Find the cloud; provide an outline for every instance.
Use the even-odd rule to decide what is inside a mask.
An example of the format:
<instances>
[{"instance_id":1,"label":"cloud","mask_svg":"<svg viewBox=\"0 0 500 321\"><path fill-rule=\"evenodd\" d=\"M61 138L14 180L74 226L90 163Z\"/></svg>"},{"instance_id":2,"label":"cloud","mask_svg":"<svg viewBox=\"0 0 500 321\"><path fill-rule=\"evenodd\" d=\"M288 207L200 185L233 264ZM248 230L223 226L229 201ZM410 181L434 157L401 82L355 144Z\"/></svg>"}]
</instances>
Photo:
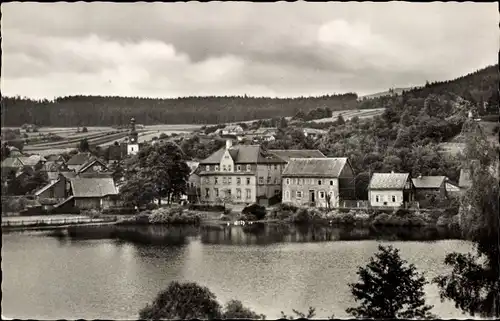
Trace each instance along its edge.
<instances>
[{"instance_id":1,"label":"cloud","mask_svg":"<svg viewBox=\"0 0 500 321\"><path fill-rule=\"evenodd\" d=\"M76 94L89 94L168 97L191 95L227 95L236 94L286 96L314 95L353 91L363 94L385 90L391 86L419 85L428 80L443 80L456 77L496 62L499 45L497 12L493 3L442 3L416 4L400 2L377 3L272 3L258 4L249 2L207 3L128 3L74 3L10 3L2 5L3 56L2 92L7 95L24 95L37 98Z\"/></svg>"}]
</instances>

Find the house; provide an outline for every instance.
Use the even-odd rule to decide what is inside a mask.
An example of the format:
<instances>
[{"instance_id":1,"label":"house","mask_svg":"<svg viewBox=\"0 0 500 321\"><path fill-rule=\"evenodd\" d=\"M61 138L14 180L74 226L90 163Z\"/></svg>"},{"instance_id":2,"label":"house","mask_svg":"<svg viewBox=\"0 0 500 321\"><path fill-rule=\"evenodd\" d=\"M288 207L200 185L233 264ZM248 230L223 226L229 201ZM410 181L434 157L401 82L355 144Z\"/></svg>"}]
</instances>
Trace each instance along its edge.
<instances>
[{"instance_id":1,"label":"house","mask_svg":"<svg viewBox=\"0 0 500 321\"><path fill-rule=\"evenodd\" d=\"M46 161L46 160L43 156L37 155L33 155L29 156L22 156L16 157L20 160L24 167L30 167L33 169L41 168Z\"/></svg>"},{"instance_id":2,"label":"house","mask_svg":"<svg viewBox=\"0 0 500 321\"><path fill-rule=\"evenodd\" d=\"M281 192L281 172L286 162L273 154L269 153L262 149L260 145L233 145L231 140L227 140L225 146L200 162L199 169L201 196L201 201L209 203L218 203L226 201L243 204L259 203L267 205L270 199L280 198Z\"/></svg>"},{"instance_id":3,"label":"house","mask_svg":"<svg viewBox=\"0 0 500 321\"><path fill-rule=\"evenodd\" d=\"M303 133L305 137L309 137L313 139L314 140L319 139L319 138L327 133L327 131L318 129L310 128L303 128Z\"/></svg>"},{"instance_id":4,"label":"house","mask_svg":"<svg viewBox=\"0 0 500 321\"><path fill-rule=\"evenodd\" d=\"M200 199L200 195L201 191L200 187L199 164L199 162L192 161L188 161L187 164L190 167L191 171L188 179L187 194L187 201L191 203L199 203Z\"/></svg>"},{"instance_id":5,"label":"house","mask_svg":"<svg viewBox=\"0 0 500 321\"><path fill-rule=\"evenodd\" d=\"M444 176L419 176L416 178L412 178L412 182L415 188L415 200L422 202L429 202L443 200L447 199L446 188L446 182L447 178Z\"/></svg>"},{"instance_id":6,"label":"house","mask_svg":"<svg viewBox=\"0 0 500 321\"><path fill-rule=\"evenodd\" d=\"M409 207L414 201L414 186L409 174L410 173L396 173L393 172L389 173L375 173L373 174L368 187L369 204L374 207L403 207L401 206Z\"/></svg>"},{"instance_id":7,"label":"house","mask_svg":"<svg viewBox=\"0 0 500 321\"><path fill-rule=\"evenodd\" d=\"M14 156L8 157L3 160L1 164L2 171L2 175L11 175L13 172L17 177L19 176L27 171L34 171L38 169L42 169L46 159L39 155L33 155L28 157L26 156Z\"/></svg>"},{"instance_id":8,"label":"house","mask_svg":"<svg viewBox=\"0 0 500 321\"><path fill-rule=\"evenodd\" d=\"M93 157L91 153L87 152L85 153L80 153L76 154L69 159L66 163L67 166L69 170L79 171L80 168L84 165L88 163Z\"/></svg>"},{"instance_id":9,"label":"house","mask_svg":"<svg viewBox=\"0 0 500 321\"><path fill-rule=\"evenodd\" d=\"M339 207L342 201L355 199L355 176L351 165L347 158L328 158L324 157L312 158L290 158L282 174L283 186L283 194L282 198L283 202L290 203L298 206L305 205L321 207Z\"/></svg>"},{"instance_id":10,"label":"house","mask_svg":"<svg viewBox=\"0 0 500 321\"><path fill-rule=\"evenodd\" d=\"M71 208L75 207L81 209L103 209L112 207L117 205L119 201L118 191L112 177L88 177L76 176L78 177L68 179L69 183L67 190L69 197L56 205L56 207L63 208L67 207Z\"/></svg>"},{"instance_id":11,"label":"house","mask_svg":"<svg viewBox=\"0 0 500 321\"><path fill-rule=\"evenodd\" d=\"M220 135L236 135L241 134L244 132L243 128L239 125L230 125L223 128L220 130L221 131L217 133Z\"/></svg>"},{"instance_id":12,"label":"house","mask_svg":"<svg viewBox=\"0 0 500 321\"><path fill-rule=\"evenodd\" d=\"M109 172L107 165L105 162L95 157L92 157L87 163L83 164L77 172L80 173L84 173L103 172Z\"/></svg>"},{"instance_id":13,"label":"house","mask_svg":"<svg viewBox=\"0 0 500 321\"><path fill-rule=\"evenodd\" d=\"M277 129L273 127L263 127L245 132L244 137L252 141L258 142L261 141L272 141L276 139L277 131Z\"/></svg>"},{"instance_id":14,"label":"house","mask_svg":"<svg viewBox=\"0 0 500 321\"><path fill-rule=\"evenodd\" d=\"M321 151L317 150L269 150L269 152L279 157L285 161L287 162L292 158L326 158L326 157Z\"/></svg>"}]
</instances>

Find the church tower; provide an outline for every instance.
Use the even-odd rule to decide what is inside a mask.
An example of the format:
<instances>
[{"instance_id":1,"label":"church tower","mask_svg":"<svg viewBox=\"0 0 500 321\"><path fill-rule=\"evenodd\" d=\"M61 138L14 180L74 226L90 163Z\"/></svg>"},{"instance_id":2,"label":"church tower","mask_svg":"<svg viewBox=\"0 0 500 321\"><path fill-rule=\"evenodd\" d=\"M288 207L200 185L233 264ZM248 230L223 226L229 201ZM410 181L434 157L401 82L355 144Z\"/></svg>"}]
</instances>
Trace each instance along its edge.
<instances>
[{"instance_id":1,"label":"church tower","mask_svg":"<svg viewBox=\"0 0 500 321\"><path fill-rule=\"evenodd\" d=\"M135 127L135 119L131 117L129 137L129 141L127 145L127 155L134 155L138 153L139 149L138 138L138 134Z\"/></svg>"}]
</instances>

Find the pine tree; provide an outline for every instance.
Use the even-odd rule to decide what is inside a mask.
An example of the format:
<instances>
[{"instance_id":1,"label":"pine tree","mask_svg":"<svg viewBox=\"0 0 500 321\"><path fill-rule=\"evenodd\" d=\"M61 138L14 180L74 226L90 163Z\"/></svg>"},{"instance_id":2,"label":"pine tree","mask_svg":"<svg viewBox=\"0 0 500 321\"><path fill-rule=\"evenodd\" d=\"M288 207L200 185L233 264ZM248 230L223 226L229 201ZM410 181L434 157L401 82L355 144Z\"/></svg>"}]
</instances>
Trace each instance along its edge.
<instances>
[{"instance_id":1,"label":"pine tree","mask_svg":"<svg viewBox=\"0 0 500 321\"><path fill-rule=\"evenodd\" d=\"M356 301L360 301L361 304L357 307L348 309L345 311L355 317L368 318L386 318L390 319L399 318L432 318L433 316L430 312L432 306L426 305L424 296L425 294L423 288L427 283L424 276L418 273L414 265L404 266L407 262L401 259L398 250L390 246L387 247L379 246L379 252L375 254L375 258L371 258L369 264L365 267L360 267L357 273L360 277L360 282L349 285Z\"/></svg>"}]
</instances>

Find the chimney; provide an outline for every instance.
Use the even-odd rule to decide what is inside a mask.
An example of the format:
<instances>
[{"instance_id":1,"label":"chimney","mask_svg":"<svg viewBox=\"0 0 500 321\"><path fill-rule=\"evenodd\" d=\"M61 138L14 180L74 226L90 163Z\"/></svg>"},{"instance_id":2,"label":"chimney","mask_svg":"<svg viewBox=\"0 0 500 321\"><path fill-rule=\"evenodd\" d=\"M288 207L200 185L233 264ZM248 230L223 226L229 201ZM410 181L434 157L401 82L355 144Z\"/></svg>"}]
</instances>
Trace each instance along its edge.
<instances>
[{"instance_id":1,"label":"chimney","mask_svg":"<svg viewBox=\"0 0 500 321\"><path fill-rule=\"evenodd\" d=\"M230 139L226 139L226 149L230 149L232 146L232 140Z\"/></svg>"}]
</instances>

